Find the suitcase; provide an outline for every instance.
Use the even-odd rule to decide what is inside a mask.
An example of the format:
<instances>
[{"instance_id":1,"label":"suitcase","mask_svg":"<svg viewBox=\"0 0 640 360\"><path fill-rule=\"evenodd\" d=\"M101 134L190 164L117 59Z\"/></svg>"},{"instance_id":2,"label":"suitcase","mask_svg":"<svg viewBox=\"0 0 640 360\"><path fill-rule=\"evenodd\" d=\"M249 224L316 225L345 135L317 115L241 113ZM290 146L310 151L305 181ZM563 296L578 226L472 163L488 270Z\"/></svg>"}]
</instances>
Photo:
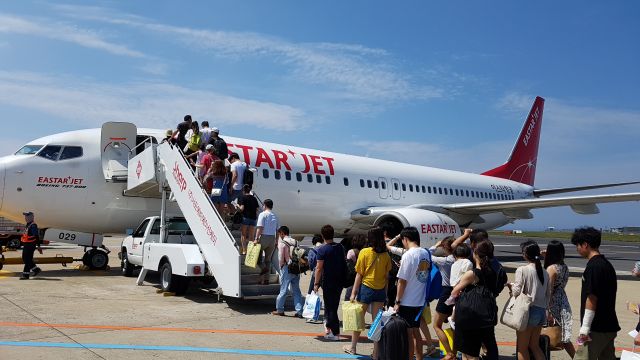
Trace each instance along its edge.
<instances>
[{"instance_id":1,"label":"suitcase","mask_svg":"<svg viewBox=\"0 0 640 360\"><path fill-rule=\"evenodd\" d=\"M550 360L551 358L551 353L550 338L546 335L540 335L539 341L539 345L541 349L546 360ZM533 353L529 350L529 353L530 359L534 359Z\"/></svg>"},{"instance_id":2,"label":"suitcase","mask_svg":"<svg viewBox=\"0 0 640 360\"><path fill-rule=\"evenodd\" d=\"M408 325L405 320L398 316L391 316L383 328L381 337L379 343L379 348L378 358L381 360L405 360L409 358L409 341L407 332L408 328Z\"/></svg>"}]
</instances>

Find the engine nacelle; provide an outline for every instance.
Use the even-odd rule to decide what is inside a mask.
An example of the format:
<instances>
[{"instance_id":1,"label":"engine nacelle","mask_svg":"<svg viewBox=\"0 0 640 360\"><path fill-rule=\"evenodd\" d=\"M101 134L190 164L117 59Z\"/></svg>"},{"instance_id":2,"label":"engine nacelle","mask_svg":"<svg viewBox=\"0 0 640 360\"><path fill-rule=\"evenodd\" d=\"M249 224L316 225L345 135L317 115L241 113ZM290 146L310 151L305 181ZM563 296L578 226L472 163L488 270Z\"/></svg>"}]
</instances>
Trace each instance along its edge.
<instances>
[{"instance_id":1,"label":"engine nacelle","mask_svg":"<svg viewBox=\"0 0 640 360\"><path fill-rule=\"evenodd\" d=\"M420 234L421 246L427 248L434 245L437 242L449 236L457 237L461 235L460 227L456 222L446 215L427 210L409 208L395 209L386 211L379 215L373 225L378 226L390 222L392 226L399 227L405 227L412 226L418 229Z\"/></svg>"}]
</instances>

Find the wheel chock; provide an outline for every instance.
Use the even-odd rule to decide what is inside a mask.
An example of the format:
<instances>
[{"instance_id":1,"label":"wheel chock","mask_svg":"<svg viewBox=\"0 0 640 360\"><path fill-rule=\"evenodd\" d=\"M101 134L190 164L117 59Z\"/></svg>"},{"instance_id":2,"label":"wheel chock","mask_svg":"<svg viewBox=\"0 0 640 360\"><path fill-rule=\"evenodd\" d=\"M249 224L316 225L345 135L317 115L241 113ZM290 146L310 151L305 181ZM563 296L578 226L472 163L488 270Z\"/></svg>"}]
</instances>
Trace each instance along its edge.
<instances>
[{"instance_id":1,"label":"wheel chock","mask_svg":"<svg viewBox=\"0 0 640 360\"><path fill-rule=\"evenodd\" d=\"M163 296L166 297L173 296L177 295L173 292L163 292Z\"/></svg>"}]
</instances>

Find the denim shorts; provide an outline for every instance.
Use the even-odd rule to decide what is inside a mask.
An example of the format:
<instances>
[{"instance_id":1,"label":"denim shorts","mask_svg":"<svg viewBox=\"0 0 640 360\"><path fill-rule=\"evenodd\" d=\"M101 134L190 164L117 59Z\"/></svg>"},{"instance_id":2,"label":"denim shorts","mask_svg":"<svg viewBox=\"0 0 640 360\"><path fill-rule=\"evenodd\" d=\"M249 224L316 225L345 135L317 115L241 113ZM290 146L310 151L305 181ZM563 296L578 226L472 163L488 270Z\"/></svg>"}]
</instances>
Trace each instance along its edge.
<instances>
[{"instance_id":1,"label":"denim shorts","mask_svg":"<svg viewBox=\"0 0 640 360\"><path fill-rule=\"evenodd\" d=\"M386 292L384 288L377 290L370 288L366 285L362 284L358 293L356 300L361 303L368 304L375 302L385 302L387 298Z\"/></svg>"},{"instance_id":2,"label":"denim shorts","mask_svg":"<svg viewBox=\"0 0 640 360\"><path fill-rule=\"evenodd\" d=\"M253 226L255 227L257 223L257 220L255 219L251 219L243 216L242 225Z\"/></svg>"},{"instance_id":3,"label":"denim shorts","mask_svg":"<svg viewBox=\"0 0 640 360\"><path fill-rule=\"evenodd\" d=\"M546 309L541 307L531 305L529 309L529 312L528 327L535 327L542 326L545 324L546 316Z\"/></svg>"}]
</instances>

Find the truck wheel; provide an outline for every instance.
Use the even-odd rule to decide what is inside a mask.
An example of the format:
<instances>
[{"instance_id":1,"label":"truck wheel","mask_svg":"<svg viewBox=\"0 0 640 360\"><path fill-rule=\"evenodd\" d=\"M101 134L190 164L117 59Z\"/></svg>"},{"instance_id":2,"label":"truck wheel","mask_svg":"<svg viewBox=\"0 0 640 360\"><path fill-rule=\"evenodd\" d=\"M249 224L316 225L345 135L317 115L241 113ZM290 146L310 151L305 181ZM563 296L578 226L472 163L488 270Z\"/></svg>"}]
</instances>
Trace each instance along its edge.
<instances>
[{"instance_id":1,"label":"truck wheel","mask_svg":"<svg viewBox=\"0 0 640 360\"><path fill-rule=\"evenodd\" d=\"M128 261L128 258L126 253L126 249L123 249L121 257L121 271L124 277L132 277L134 272L135 266Z\"/></svg>"},{"instance_id":2,"label":"truck wheel","mask_svg":"<svg viewBox=\"0 0 640 360\"><path fill-rule=\"evenodd\" d=\"M88 266L92 270L103 270L107 268L108 262L108 255L103 251L96 249L90 249L83 257L83 261L84 265Z\"/></svg>"},{"instance_id":3,"label":"truck wheel","mask_svg":"<svg viewBox=\"0 0 640 360\"><path fill-rule=\"evenodd\" d=\"M160 267L161 286L163 291L176 293L174 294L178 295L182 295L186 292L189 285L189 278L182 276L172 274L172 268L170 262L166 262Z\"/></svg>"},{"instance_id":4,"label":"truck wheel","mask_svg":"<svg viewBox=\"0 0 640 360\"><path fill-rule=\"evenodd\" d=\"M20 249L21 245L21 242L19 238L10 238L7 243L7 247L13 249Z\"/></svg>"}]
</instances>

